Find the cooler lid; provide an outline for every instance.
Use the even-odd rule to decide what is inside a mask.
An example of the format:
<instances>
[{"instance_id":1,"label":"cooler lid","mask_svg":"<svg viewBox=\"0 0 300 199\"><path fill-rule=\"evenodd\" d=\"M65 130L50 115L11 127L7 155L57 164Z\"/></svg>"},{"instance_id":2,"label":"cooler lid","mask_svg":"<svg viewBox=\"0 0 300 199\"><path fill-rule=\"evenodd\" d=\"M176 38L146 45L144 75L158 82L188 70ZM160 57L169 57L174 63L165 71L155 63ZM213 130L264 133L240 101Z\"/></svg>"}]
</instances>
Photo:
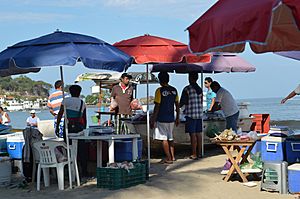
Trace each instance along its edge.
<instances>
[{"instance_id":1,"label":"cooler lid","mask_svg":"<svg viewBox=\"0 0 300 199\"><path fill-rule=\"evenodd\" d=\"M7 142L24 142L23 132L22 134L22 132L18 132L18 133L11 134L8 136L7 137Z\"/></svg>"},{"instance_id":2,"label":"cooler lid","mask_svg":"<svg viewBox=\"0 0 300 199\"><path fill-rule=\"evenodd\" d=\"M285 140L285 138L281 137L266 136L264 136L264 137L260 139L263 141L267 141L280 142L284 142Z\"/></svg>"},{"instance_id":3,"label":"cooler lid","mask_svg":"<svg viewBox=\"0 0 300 199\"><path fill-rule=\"evenodd\" d=\"M289 127L287 126L270 126L270 130L275 131L288 131L289 129Z\"/></svg>"},{"instance_id":4,"label":"cooler lid","mask_svg":"<svg viewBox=\"0 0 300 199\"><path fill-rule=\"evenodd\" d=\"M297 163L293 164L289 166L288 165L288 170L295 170L300 171L300 163Z\"/></svg>"}]
</instances>

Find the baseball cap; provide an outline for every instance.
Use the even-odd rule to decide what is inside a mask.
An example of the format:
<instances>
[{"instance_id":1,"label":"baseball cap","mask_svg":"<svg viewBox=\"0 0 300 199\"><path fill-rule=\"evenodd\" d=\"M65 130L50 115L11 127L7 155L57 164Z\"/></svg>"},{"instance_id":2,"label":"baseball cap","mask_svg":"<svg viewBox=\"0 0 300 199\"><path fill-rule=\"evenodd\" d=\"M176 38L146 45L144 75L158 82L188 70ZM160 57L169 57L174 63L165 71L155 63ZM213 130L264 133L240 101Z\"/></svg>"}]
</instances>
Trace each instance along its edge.
<instances>
[{"instance_id":1,"label":"baseball cap","mask_svg":"<svg viewBox=\"0 0 300 199\"><path fill-rule=\"evenodd\" d=\"M31 114L35 114L36 113L35 110L31 110L30 113Z\"/></svg>"}]
</instances>

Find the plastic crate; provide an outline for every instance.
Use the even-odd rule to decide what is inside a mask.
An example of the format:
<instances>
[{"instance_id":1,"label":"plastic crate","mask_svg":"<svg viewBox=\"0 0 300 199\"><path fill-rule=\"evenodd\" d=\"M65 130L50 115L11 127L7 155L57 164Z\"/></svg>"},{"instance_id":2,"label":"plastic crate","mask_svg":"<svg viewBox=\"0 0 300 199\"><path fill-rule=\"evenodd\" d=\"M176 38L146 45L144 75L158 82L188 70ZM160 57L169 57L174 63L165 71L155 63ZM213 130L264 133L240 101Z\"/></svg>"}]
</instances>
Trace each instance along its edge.
<instances>
[{"instance_id":1,"label":"plastic crate","mask_svg":"<svg viewBox=\"0 0 300 199\"><path fill-rule=\"evenodd\" d=\"M134 164L134 168L128 171L124 169L118 168L117 169L113 168L97 168L96 172L97 174L97 187L100 188L107 188L113 190L130 187L133 186L140 184L145 183L148 178L148 165L146 161L135 163Z\"/></svg>"}]
</instances>

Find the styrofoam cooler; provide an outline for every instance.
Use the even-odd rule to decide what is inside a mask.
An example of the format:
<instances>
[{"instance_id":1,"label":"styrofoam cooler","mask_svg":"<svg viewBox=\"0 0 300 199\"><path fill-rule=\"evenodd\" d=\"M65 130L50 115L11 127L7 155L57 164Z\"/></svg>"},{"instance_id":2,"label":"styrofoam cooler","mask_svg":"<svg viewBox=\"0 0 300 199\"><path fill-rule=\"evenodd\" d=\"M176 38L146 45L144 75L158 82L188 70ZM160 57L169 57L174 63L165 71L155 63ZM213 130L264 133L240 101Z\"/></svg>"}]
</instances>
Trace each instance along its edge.
<instances>
[{"instance_id":1,"label":"styrofoam cooler","mask_svg":"<svg viewBox=\"0 0 300 199\"><path fill-rule=\"evenodd\" d=\"M9 155L12 159L22 159L22 150L25 143L22 131L21 133L15 133L7 137L7 151Z\"/></svg>"},{"instance_id":2,"label":"styrofoam cooler","mask_svg":"<svg viewBox=\"0 0 300 199\"><path fill-rule=\"evenodd\" d=\"M0 157L0 187L9 185L11 181L12 168L11 165L11 159L8 157Z\"/></svg>"},{"instance_id":3,"label":"styrofoam cooler","mask_svg":"<svg viewBox=\"0 0 300 199\"><path fill-rule=\"evenodd\" d=\"M261 145L262 161L265 162L280 162L285 160L285 138L280 137L266 136L261 139Z\"/></svg>"},{"instance_id":4,"label":"styrofoam cooler","mask_svg":"<svg viewBox=\"0 0 300 199\"><path fill-rule=\"evenodd\" d=\"M121 140L116 140L115 143L115 161L118 162L127 161L131 161L133 160L132 153L132 139L125 139ZM141 158L142 154L142 140L140 139L138 139L138 158Z\"/></svg>"},{"instance_id":5,"label":"styrofoam cooler","mask_svg":"<svg viewBox=\"0 0 300 199\"><path fill-rule=\"evenodd\" d=\"M293 163L300 162L300 140L298 139L299 140L291 139L287 139L286 142L286 161L289 163Z\"/></svg>"},{"instance_id":6,"label":"styrofoam cooler","mask_svg":"<svg viewBox=\"0 0 300 199\"><path fill-rule=\"evenodd\" d=\"M288 167L288 182L289 192L292 193L299 193L300 191L300 165L298 162L297 164L293 164L289 166Z\"/></svg>"}]
</instances>

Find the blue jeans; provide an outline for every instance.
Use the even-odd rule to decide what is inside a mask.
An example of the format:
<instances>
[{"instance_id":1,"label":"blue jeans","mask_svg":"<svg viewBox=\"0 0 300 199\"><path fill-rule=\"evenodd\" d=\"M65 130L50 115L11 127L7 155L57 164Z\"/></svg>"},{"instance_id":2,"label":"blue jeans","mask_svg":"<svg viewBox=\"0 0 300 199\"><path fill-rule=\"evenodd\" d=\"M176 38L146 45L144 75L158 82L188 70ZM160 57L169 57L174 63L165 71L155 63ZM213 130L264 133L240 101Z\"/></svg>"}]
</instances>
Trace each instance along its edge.
<instances>
[{"instance_id":1,"label":"blue jeans","mask_svg":"<svg viewBox=\"0 0 300 199\"><path fill-rule=\"evenodd\" d=\"M226 117L226 129L228 129L232 128L233 131L237 132L237 126L239 114L239 111L233 115Z\"/></svg>"}]
</instances>

